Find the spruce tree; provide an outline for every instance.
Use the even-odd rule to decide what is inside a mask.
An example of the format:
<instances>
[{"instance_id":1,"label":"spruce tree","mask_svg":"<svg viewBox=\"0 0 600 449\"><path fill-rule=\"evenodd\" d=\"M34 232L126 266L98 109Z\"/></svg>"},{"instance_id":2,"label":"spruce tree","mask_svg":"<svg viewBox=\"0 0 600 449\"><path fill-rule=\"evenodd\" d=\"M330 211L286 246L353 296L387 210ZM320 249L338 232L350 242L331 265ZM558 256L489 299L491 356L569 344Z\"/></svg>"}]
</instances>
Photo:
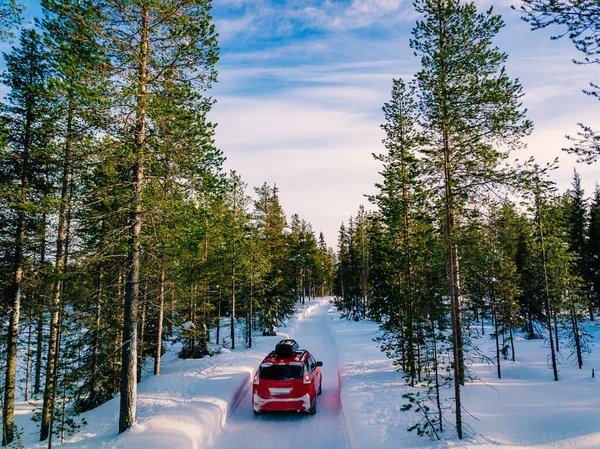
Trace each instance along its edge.
<instances>
[{"instance_id":1,"label":"spruce tree","mask_svg":"<svg viewBox=\"0 0 600 449\"><path fill-rule=\"evenodd\" d=\"M374 157L383 162L383 183L377 185L380 193L370 199L379 206L382 221L386 226L392 251L390 255L396 280L391 282L395 287L391 296L394 300L390 307L390 313L395 317L388 322L392 327L388 332L401 329L406 351L403 355L406 375L412 387L417 380L416 339L416 328L424 315L419 316L418 303L418 285L417 280L419 267L416 262L422 249L421 222L427 219L424 213L425 200L422 169L416 155L422 140L416 125L414 95L414 90L407 88L402 79L394 79L390 102L383 105L385 123L381 126L387 135L383 141L388 153ZM402 311L400 316L393 311Z\"/></svg>"},{"instance_id":2,"label":"spruce tree","mask_svg":"<svg viewBox=\"0 0 600 449\"><path fill-rule=\"evenodd\" d=\"M592 304L596 307L600 307L600 187L597 183L591 201L589 214L590 220L587 234L588 238L587 253L590 263L588 275L590 282L590 294Z\"/></svg>"},{"instance_id":3,"label":"spruce tree","mask_svg":"<svg viewBox=\"0 0 600 449\"><path fill-rule=\"evenodd\" d=\"M587 252L587 231L588 227L587 206L587 202L584 196L584 191L581 186L581 177L574 169L574 174L572 188L568 193L565 217L567 232L567 240L571 250L577 258L577 269L575 274L583 280L584 284L584 294L589 300L589 284L590 280L589 276L590 268L589 270L590 261ZM590 319L593 319L593 311L590 304Z\"/></svg>"},{"instance_id":4,"label":"spruce tree","mask_svg":"<svg viewBox=\"0 0 600 449\"><path fill-rule=\"evenodd\" d=\"M278 188L265 183L261 186L254 189L257 197L254 203L254 211L261 243L261 251L268 257L264 262L266 266L266 271L264 275L264 288L258 292L256 298L259 316L259 322L263 335L275 335L275 328L279 320L285 318L293 309L293 305L296 298L295 289L295 267L290 263L290 235L291 231L287 226L286 218L280 202Z\"/></svg>"}]
</instances>

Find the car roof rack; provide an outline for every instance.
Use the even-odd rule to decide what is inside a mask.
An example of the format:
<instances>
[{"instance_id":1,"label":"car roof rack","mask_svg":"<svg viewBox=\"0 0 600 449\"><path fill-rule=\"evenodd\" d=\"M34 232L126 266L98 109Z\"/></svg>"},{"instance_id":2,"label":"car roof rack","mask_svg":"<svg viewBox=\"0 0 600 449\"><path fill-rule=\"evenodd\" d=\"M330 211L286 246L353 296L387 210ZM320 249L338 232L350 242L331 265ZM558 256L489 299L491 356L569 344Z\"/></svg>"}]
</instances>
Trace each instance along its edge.
<instances>
[{"instance_id":1,"label":"car roof rack","mask_svg":"<svg viewBox=\"0 0 600 449\"><path fill-rule=\"evenodd\" d=\"M275 349L275 353L279 356L286 357L299 350L299 345L295 340L291 339L285 339L277 343Z\"/></svg>"}]
</instances>

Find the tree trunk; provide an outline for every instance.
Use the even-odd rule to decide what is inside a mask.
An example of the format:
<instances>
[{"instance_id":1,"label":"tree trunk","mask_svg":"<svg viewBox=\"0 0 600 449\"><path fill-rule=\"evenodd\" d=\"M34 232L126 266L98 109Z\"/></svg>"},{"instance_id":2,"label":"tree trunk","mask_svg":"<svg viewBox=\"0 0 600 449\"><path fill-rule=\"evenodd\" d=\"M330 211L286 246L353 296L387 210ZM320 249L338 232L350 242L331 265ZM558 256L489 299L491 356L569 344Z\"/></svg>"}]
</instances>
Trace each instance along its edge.
<instances>
[{"instance_id":1,"label":"tree trunk","mask_svg":"<svg viewBox=\"0 0 600 449\"><path fill-rule=\"evenodd\" d=\"M40 393L41 389L41 380L42 362L43 340L44 318L43 308L41 302L38 306L39 308L36 319L36 354L34 372L34 382L33 395L36 396Z\"/></svg>"},{"instance_id":2,"label":"tree trunk","mask_svg":"<svg viewBox=\"0 0 600 449\"><path fill-rule=\"evenodd\" d=\"M435 384L436 400L436 405L438 413L439 429L441 433L443 430L443 421L441 401L440 394L439 377L438 366L437 343L436 338L436 330L435 321L431 315L430 315L433 337L432 343L433 349L433 358L435 379L434 386Z\"/></svg>"},{"instance_id":3,"label":"tree trunk","mask_svg":"<svg viewBox=\"0 0 600 449\"><path fill-rule=\"evenodd\" d=\"M582 369L582 365L583 363L581 347L579 332L578 327L578 323L577 316L574 304L569 298L571 313L571 317L574 337L576 348L576 352L578 364L579 369Z\"/></svg>"},{"instance_id":4,"label":"tree trunk","mask_svg":"<svg viewBox=\"0 0 600 449\"><path fill-rule=\"evenodd\" d=\"M412 272L412 261L410 247L410 228L408 208L409 208L409 201L406 181L408 173L405 160L404 147L403 149L401 169L402 173L403 222L403 230L402 234L403 244L403 251L405 259L404 275L406 279L408 296L407 301L407 321L408 343L408 357L410 381L411 386L415 386L416 370L414 332L413 289ZM363 286L364 295L366 298L366 279ZM400 130L401 134L400 139L404 141L404 136ZM419 379L420 377L420 365L419 367ZM363 252L365 243L363 241ZM363 264L365 263L363 254Z\"/></svg>"},{"instance_id":5,"label":"tree trunk","mask_svg":"<svg viewBox=\"0 0 600 449\"><path fill-rule=\"evenodd\" d=\"M31 303L33 302L34 298L30 298L30 303L28 317L28 336L27 340L26 361L25 385L24 394L24 400L27 401L29 397L29 393L30 391L29 387L30 383L31 365L31 355L32 333L32 319L33 311Z\"/></svg>"},{"instance_id":6,"label":"tree trunk","mask_svg":"<svg viewBox=\"0 0 600 449\"><path fill-rule=\"evenodd\" d=\"M162 336L164 309L165 283L165 269L163 268L160 273L159 286L159 295L157 327L156 353L155 357L154 370L154 375L160 375L160 364L162 352Z\"/></svg>"},{"instance_id":7,"label":"tree trunk","mask_svg":"<svg viewBox=\"0 0 600 449\"><path fill-rule=\"evenodd\" d=\"M236 298L235 294L236 286L235 278L236 272L236 249L235 232L237 213L237 186L235 184L233 194L233 219L232 252L231 275L231 287L232 291L231 295L231 312L230 316L231 320L231 349L234 350L235 348L235 316Z\"/></svg>"},{"instance_id":8,"label":"tree trunk","mask_svg":"<svg viewBox=\"0 0 600 449\"><path fill-rule=\"evenodd\" d=\"M33 396L39 395L41 388L42 355L43 351L44 325L44 299L43 286L36 297L38 301L37 307L36 326L36 352L34 374ZM40 254L40 259L41 281L42 286L46 284L47 277L45 268L46 250L46 228L47 218L46 213L42 213L42 234Z\"/></svg>"},{"instance_id":9,"label":"tree trunk","mask_svg":"<svg viewBox=\"0 0 600 449\"><path fill-rule=\"evenodd\" d=\"M167 335L169 339L173 337L173 326L175 318L175 288L172 284L169 294L170 298L169 311L169 315L170 319L167 320L166 327Z\"/></svg>"},{"instance_id":10,"label":"tree trunk","mask_svg":"<svg viewBox=\"0 0 600 449\"><path fill-rule=\"evenodd\" d=\"M136 413L137 383L137 337L140 259L140 238L142 226L142 199L146 121L146 101L148 77L148 70L147 63L149 51L149 12L144 2L142 15L140 47L140 59L138 73L138 92L136 112L136 123L135 144L137 152L135 162L132 168L132 197L129 224L130 235L128 245L127 268L122 353L122 363L120 395L119 434L131 427L135 421Z\"/></svg>"},{"instance_id":11,"label":"tree trunk","mask_svg":"<svg viewBox=\"0 0 600 449\"><path fill-rule=\"evenodd\" d=\"M555 306L552 307L554 326L555 339L556 351L560 353L560 343L558 331L557 314L557 310Z\"/></svg>"},{"instance_id":12,"label":"tree trunk","mask_svg":"<svg viewBox=\"0 0 600 449\"><path fill-rule=\"evenodd\" d=\"M7 353L3 416L3 445L9 445L14 439L14 403L16 376L18 333L21 299L21 286L23 278L23 259L22 255L25 232L24 225L24 212L20 212L19 217L15 250L15 268L13 282L13 298L7 342Z\"/></svg>"},{"instance_id":13,"label":"tree trunk","mask_svg":"<svg viewBox=\"0 0 600 449\"><path fill-rule=\"evenodd\" d=\"M30 136L32 120L31 115L28 111L26 120L23 161L21 168L21 184L17 217L17 227L15 237L14 270L12 286L12 296L10 318L7 339L5 380L4 385L3 418L3 434L2 441L4 445L10 444L14 439L14 407L17 359L18 337L24 264L23 255L23 249L25 237L25 224L26 214L24 209L28 182Z\"/></svg>"},{"instance_id":14,"label":"tree trunk","mask_svg":"<svg viewBox=\"0 0 600 449\"><path fill-rule=\"evenodd\" d=\"M57 324L57 335L56 358L56 363L54 363L52 377L54 380L52 387L53 388L50 395L50 402L54 405L58 381L58 361L60 356L62 335L62 327L63 311L62 308L59 312L59 320ZM47 431L48 433L48 442L47 449L51 449L52 447L53 432L54 414L54 408L52 407Z\"/></svg>"},{"instance_id":15,"label":"tree trunk","mask_svg":"<svg viewBox=\"0 0 600 449\"><path fill-rule=\"evenodd\" d=\"M451 310L452 330L454 382L456 426L459 439L462 439L462 413L460 393L460 387L464 382L462 345L462 338L460 318L459 291L458 293L458 277L456 271L458 264L454 242L454 225L453 194L451 186L452 181L450 147L448 132L444 129L445 167L445 188L446 210L446 232L448 257L450 306Z\"/></svg>"},{"instance_id":16,"label":"tree trunk","mask_svg":"<svg viewBox=\"0 0 600 449\"><path fill-rule=\"evenodd\" d=\"M543 228L541 214L541 208L539 203L540 199L536 196L536 204L538 219L538 223L540 234L540 239L542 254L545 294L545 305L546 317L551 353L551 357L554 380L558 381L557 363L554 345L552 327L552 310L550 304L550 298L548 282L547 267L545 249L545 245Z\"/></svg>"},{"instance_id":17,"label":"tree trunk","mask_svg":"<svg viewBox=\"0 0 600 449\"><path fill-rule=\"evenodd\" d=\"M145 327L146 320L147 302L147 288L145 288L143 295L144 299L142 303L141 312L140 330L139 335L138 353L137 376L137 380L138 384L142 379L144 361Z\"/></svg>"},{"instance_id":18,"label":"tree trunk","mask_svg":"<svg viewBox=\"0 0 600 449\"><path fill-rule=\"evenodd\" d=\"M250 287L249 310L249 315L248 338L248 347L251 348L252 346L253 315L253 257L253 248L251 247L250 282Z\"/></svg>"},{"instance_id":19,"label":"tree trunk","mask_svg":"<svg viewBox=\"0 0 600 449\"><path fill-rule=\"evenodd\" d=\"M220 286L219 288L219 296L217 308L217 320L216 339L216 343L218 346L220 339L220 332L221 312L221 299Z\"/></svg>"},{"instance_id":20,"label":"tree trunk","mask_svg":"<svg viewBox=\"0 0 600 449\"><path fill-rule=\"evenodd\" d=\"M94 336L93 341L90 384L89 393L90 403L95 404L96 391L97 387L96 382L96 374L100 349L100 330L102 311L103 283L103 270L100 266L98 280L98 295L96 307L96 314L95 325L93 331Z\"/></svg>"},{"instance_id":21,"label":"tree trunk","mask_svg":"<svg viewBox=\"0 0 600 449\"><path fill-rule=\"evenodd\" d=\"M510 339L511 347L512 361L515 362L515 352L514 345L513 332L513 328L512 321L509 325Z\"/></svg>"},{"instance_id":22,"label":"tree trunk","mask_svg":"<svg viewBox=\"0 0 600 449\"><path fill-rule=\"evenodd\" d=\"M496 351L497 373L498 379L501 379L500 351L499 346L499 330L497 314L496 307L494 303L492 306L492 310L494 319L495 329L495 339Z\"/></svg>"},{"instance_id":23,"label":"tree trunk","mask_svg":"<svg viewBox=\"0 0 600 449\"><path fill-rule=\"evenodd\" d=\"M63 270L67 215L67 209L69 189L69 179L71 171L71 153L73 110L69 107L67 121L67 131L65 142L61 191L61 200L59 208L58 227L55 262L55 279L53 285L53 297L51 306L50 333L46 366L46 374L40 430L40 442L48 437L51 417L54 407L55 375L56 371L55 366L58 362L57 352L58 340L58 327L63 281Z\"/></svg>"}]
</instances>

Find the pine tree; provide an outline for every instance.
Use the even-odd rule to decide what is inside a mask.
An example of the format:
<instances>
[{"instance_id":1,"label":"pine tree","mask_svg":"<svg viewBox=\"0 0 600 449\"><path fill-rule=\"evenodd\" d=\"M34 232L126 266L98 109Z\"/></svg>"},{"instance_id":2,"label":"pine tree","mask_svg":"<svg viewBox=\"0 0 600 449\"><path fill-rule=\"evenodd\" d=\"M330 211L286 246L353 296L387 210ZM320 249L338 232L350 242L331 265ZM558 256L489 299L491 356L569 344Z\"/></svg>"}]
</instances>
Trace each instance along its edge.
<instances>
[{"instance_id":1,"label":"pine tree","mask_svg":"<svg viewBox=\"0 0 600 449\"><path fill-rule=\"evenodd\" d=\"M126 277L122 360L121 402L119 432L125 431L134 423L136 411L137 335L140 276L142 225L146 171L152 158L158 158L168 150L163 147L153 148L153 137L157 119L166 120L170 114L186 114L196 109L196 116L204 117L204 113L210 108L211 100L203 95L217 76L213 67L217 59L216 35L209 12L211 6L209 0L198 0L188 3L145 0L135 4L124 1L110 3L91 1L82 7L74 5L64 12L86 26L90 25L89 10L96 11L102 20L100 26L94 27L97 42L106 49L110 62L109 75L113 83L110 95L114 120L109 131L125 161L125 167L129 172L130 192L128 225L129 235ZM171 92L187 92L186 108L170 108L161 95L166 84ZM195 134L204 140L206 126L201 126ZM183 127L184 132L191 130Z\"/></svg>"},{"instance_id":2,"label":"pine tree","mask_svg":"<svg viewBox=\"0 0 600 449\"><path fill-rule=\"evenodd\" d=\"M440 188L444 193L443 201L446 218L445 228L447 243L449 293L451 305L454 361L456 427L459 438L462 438L462 427L460 395L460 385L464 383L464 361L460 310L461 294L457 226L465 203L477 189L505 181L506 177L498 168L499 163L506 158L506 152L495 148L495 144L517 145L520 137L530 131L531 123L525 119L519 102L522 90L519 83L510 79L504 67L508 56L492 45L492 39L504 25L500 16L494 15L491 8L485 13L478 13L473 2L462 5L456 0L420 0L415 3L416 12L426 15L423 20L417 22L410 45L421 59L422 69L416 76L419 115L422 126L427 132L430 147L426 154L428 166L443 182Z\"/></svg>"},{"instance_id":3,"label":"pine tree","mask_svg":"<svg viewBox=\"0 0 600 449\"><path fill-rule=\"evenodd\" d=\"M7 356L3 408L3 443L7 445L14 440L14 400L16 376L16 366L20 311L24 277L26 240L28 232L27 221L35 211L40 197L40 188L43 184L43 161L48 150L51 131L51 123L49 99L47 94L50 71L46 50L38 33L33 30L24 30L21 35L19 48L13 48L12 53L4 55L6 62L6 71L3 75L3 81L11 90L8 95L3 116L7 129L6 146L3 151L2 176L4 198L14 223L12 283L11 287L10 318L7 341ZM18 192L14 196L10 192Z\"/></svg>"},{"instance_id":4,"label":"pine tree","mask_svg":"<svg viewBox=\"0 0 600 449\"><path fill-rule=\"evenodd\" d=\"M52 58L51 62L55 73L52 84L53 102L58 114L56 135L60 135L60 193L58 203L58 225L53 280L49 341L46 370L43 407L40 436L41 440L45 440L50 432L50 423L54 407L55 381L53 374L58 363L59 314L63 306L62 296L64 292L63 280L65 244L67 227L68 197L75 161L80 161L77 172L81 172L85 151L93 132L99 130L99 118L96 111L100 108L100 90L103 80L103 63L102 54L94 41L90 30L63 13L70 6L64 2L44 1L42 5L45 13L43 24L51 49Z\"/></svg>"},{"instance_id":5,"label":"pine tree","mask_svg":"<svg viewBox=\"0 0 600 449\"><path fill-rule=\"evenodd\" d=\"M0 4L0 40L6 40L12 37L12 28L21 24L24 5L19 3L15 0L3 0Z\"/></svg>"}]
</instances>

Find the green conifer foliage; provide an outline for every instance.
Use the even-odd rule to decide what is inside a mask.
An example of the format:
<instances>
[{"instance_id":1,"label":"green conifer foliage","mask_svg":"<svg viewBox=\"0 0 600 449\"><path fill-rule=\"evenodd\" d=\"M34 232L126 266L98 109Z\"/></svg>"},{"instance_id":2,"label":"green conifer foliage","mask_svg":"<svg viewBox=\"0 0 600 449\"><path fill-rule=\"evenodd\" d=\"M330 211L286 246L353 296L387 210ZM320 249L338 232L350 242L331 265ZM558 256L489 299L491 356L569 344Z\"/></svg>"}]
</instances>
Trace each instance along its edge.
<instances>
[{"instance_id":1,"label":"green conifer foliage","mask_svg":"<svg viewBox=\"0 0 600 449\"><path fill-rule=\"evenodd\" d=\"M600 188L597 184L590 205L590 219L588 231L588 246L587 250L590 263L588 275L591 283L590 292L591 300L595 307L600 307Z\"/></svg>"},{"instance_id":2,"label":"green conifer foliage","mask_svg":"<svg viewBox=\"0 0 600 449\"><path fill-rule=\"evenodd\" d=\"M442 202L446 217L445 229L447 244L449 295L451 303L454 355L456 416L457 435L462 439L462 427L460 397L460 386L464 381L464 362L460 303L461 296L458 229L465 205L479 189L508 180L506 175L498 166L507 156L507 151L498 149L500 144L510 148L518 147L520 138L529 132L532 124L526 120L520 102L522 91L521 85L509 77L504 66L508 56L492 44L492 40L504 25L500 16L494 15L492 9L480 14L473 3L460 4L457 0L420 0L414 3L416 11L424 15L424 19L417 22L410 45L421 60L422 68L416 75L419 120L430 144L424 152L436 191L443 192Z\"/></svg>"},{"instance_id":3,"label":"green conifer foliage","mask_svg":"<svg viewBox=\"0 0 600 449\"><path fill-rule=\"evenodd\" d=\"M13 47L11 54L5 54L6 70L3 75L3 82L11 89L2 113L6 135L2 149L0 181L2 185L1 197L2 207L8 214L7 231L12 233L11 247L7 249L13 262L10 273L11 284L9 305L5 310L9 312L10 320L7 339L5 382L3 405L3 443L8 444L14 440L14 399L16 384L16 365L21 303L23 292L31 217L42 212L46 187L46 163L51 156L50 138L53 124L48 87L48 82L51 75L47 51L43 44L41 36L34 30L24 30L21 35L19 48Z\"/></svg>"}]
</instances>

